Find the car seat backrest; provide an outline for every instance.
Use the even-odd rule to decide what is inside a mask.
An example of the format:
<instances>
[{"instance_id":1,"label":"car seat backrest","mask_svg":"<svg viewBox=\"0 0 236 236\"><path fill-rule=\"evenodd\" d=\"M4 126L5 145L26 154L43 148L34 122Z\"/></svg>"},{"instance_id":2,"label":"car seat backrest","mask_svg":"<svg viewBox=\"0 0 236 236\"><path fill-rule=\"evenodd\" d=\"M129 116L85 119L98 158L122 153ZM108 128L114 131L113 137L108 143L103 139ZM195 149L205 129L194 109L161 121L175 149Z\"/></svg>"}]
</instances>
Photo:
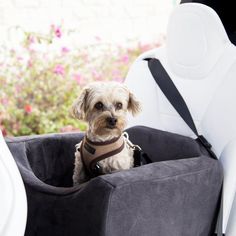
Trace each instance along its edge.
<instances>
[{"instance_id":1,"label":"car seat backrest","mask_svg":"<svg viewBox=\"0 0 236 236\"><path fill-rule=\"evenodd\" d=\"M144 57L155 57L159 59L172 79L185 100L200 132L209 133L208 127L213 127L204 125L209 119L208 117L215 116L214 112L209 111L210 107L215 106L214 98L219 94L222 89L222 85L227 82L225 77L229 77L232 72L232 67L236 60L236 50L235 46L231 44L220 20L216 13L210 8L201 4L192 3L178 5L169 20L167 32L167 43L162 47L143 54L135 61L128 74L126 79L126 83L141 101L143 105L143 112L136 118L130 120L130 126L134 124L141 124L174 132L189 136L194 136L191 130L187 126L160 90L153 79L147 66L147 62L142 60ZM222 152L223 147L215 149L218 155Z\"/></svg>"},{"instance_id":2,"label":"car seat backrest","mask_svg":"<svg viewBox=\"0 0 236 236\"><path fill-rule=\"evenodd\" d=\"M0 129L0 185L1 189L0 200L0 235L8 236L15 235L23 236L25 231L27 216L27 203L26 194L23 182L19 171L11 153L8 148Z\"/></svg>"},{"instance_id":3,"label":"car seat backrest","mask_svg":"<svg viewBox=\"0 0 236 236\"><path fill-rule=\"evenodd\" d=\"M178 86L181 92L189 106L202 131L214 145L215 151L220 155L226 143L232 139L235 132L233 119L236 114L232 109L232 105L236 99L233 99L234 93L232 90L236 84L234 78L235 72L234 65L236 62L236 48L230 42L222 24L217 14L210 8L204 5L191 3L180 5L174 12L170 18L167 31L166 64L173 79ZM227 117L228 120L222 119ZM225 127L223 131L221 127Z\"/></svg>"},{"instance_id":4,"label":"car seat backrest","mask_svg":"<svg viewBox=\"0 0 236 236\"><path fill-rule=\"evenodd\" d=\"M168 64L170 65L170 69L177 75L184 79L196 79L200 80L206 78L219 60L225 49L226 45L230 43L224 28L219 18L212 9L200 4L184 4L175 10L169 19L167 31L167 48L166 46Z\"/></svg>"}]
</instances>

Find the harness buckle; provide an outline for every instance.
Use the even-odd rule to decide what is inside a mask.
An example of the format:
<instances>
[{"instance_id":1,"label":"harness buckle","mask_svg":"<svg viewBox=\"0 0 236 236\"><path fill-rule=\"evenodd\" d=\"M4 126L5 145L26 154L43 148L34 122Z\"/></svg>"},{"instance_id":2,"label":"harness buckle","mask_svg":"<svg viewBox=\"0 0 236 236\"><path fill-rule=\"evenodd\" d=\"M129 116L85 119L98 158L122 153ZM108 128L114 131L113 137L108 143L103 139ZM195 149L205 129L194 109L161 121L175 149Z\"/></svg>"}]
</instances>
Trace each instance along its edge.
<instances>
[{"instance_id":1,"label":"harness buckle","mask_svg":"<svg viewBox=\"0 0 236 236\"><path fill-rule=\"evenodd\" d=\"M91 170L91 173L93 177L96 177L102 174L102 170L99 164L97 162Z\"/></svg>"}]
</instances>

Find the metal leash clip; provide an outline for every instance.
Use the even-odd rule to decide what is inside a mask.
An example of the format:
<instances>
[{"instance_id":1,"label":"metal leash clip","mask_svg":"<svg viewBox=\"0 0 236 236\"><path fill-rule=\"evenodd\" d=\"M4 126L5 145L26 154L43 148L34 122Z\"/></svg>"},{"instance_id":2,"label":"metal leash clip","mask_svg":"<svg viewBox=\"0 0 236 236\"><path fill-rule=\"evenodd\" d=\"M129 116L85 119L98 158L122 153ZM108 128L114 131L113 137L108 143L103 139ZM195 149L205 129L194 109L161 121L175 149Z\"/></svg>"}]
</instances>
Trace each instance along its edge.
<instances>
[{"instance_id":1,"label":"metal leash clip","mask_svg":"<svg viewBox=\"0 0 236 236\"><path fill-rule=\"evenodd\" d=\"M123 132L123 137L125 138L126 142L130 147L130 148L134 150L138 150L141 151L142 150L140 146L139 145L135 145L129 140L129 136L127 132Z\"/></svg>"}]
</instances>

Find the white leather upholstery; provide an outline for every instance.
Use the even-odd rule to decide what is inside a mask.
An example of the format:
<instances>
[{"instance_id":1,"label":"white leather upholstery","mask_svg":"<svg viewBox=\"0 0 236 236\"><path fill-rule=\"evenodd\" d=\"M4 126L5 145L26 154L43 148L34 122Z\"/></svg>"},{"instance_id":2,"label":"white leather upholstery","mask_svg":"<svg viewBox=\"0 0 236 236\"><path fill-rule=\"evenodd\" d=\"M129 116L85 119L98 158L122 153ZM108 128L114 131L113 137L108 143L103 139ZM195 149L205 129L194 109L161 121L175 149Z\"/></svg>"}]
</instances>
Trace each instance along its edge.
<instances>
[{"instance_id":1,"label":"white leather upholstery","mask_svg":"<svg viewBox=\"0 0 236 236\"><path fill-rule=\"evenodd\" d=\"M225 171L224 198L224 207L223 211L224 215L223 227L224 231L233 230L234 233L226 234L230 236L236 235L235 226L234 230L230 222L227 226L229 215L235 218L236 206L232 208L236 190L236 175L234 170L236 167L236 60L236 48L229 40L222 24L217 14L210 8L204 5L197 3L186 3L176 7L169 20L166 45L143 54L134 62L128 74L125 82L141 101L143 105L143 113L135 118L130 117L130 121L129 126L138 125L144 125L185 135L195 137L192 132L169 103L158 87L153 79L147 66L147 62L142 60L144 57L155 57L160 60L185 100L193 117L199 132L203 134L213 146L215 152L222 162Z\"/></svg>"},{"instance_id":2,"label":"white leather upholstery","mask_svg":"<svg viewBox=\"0 0 236 236\"><path fill-rule=\"evenodd\" d=\"M0 186L1 190L0 199L0 236L23 236L25 231L27 211L27 204L26 195L22 179L19 172L15 162L3 138L2 134L0 129Z\"/></svg>"}]
</instances>

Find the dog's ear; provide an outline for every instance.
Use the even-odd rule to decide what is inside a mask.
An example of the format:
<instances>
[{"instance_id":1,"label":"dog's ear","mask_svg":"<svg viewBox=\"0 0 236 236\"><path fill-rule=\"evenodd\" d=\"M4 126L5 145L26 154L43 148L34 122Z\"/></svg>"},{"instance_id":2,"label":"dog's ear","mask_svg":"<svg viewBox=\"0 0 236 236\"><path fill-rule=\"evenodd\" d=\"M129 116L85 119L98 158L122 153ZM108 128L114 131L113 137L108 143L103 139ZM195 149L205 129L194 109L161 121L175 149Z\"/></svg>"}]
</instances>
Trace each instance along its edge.
<instances>
[{"instance_id":1,"label":"dog's ear","mask_svg":"<svg viewBox=\"0 0 236 236\"><path fill-rule=\"evenodd\" d=\"M129 111L131 112L133 116L134 116L140 112L141 110L141 104L137 99L132 92L129 92L128 110Z\"/></svg>"},{"instance_id":2,"label":"dog's ear","mask_svg":"<svg viewBox=\"0 0 236 236\"><path fill-rule=\"evenodd\" d=\"M72 108L71 112L74 117L80 119L80 120L84 120L85 119L86 105L89 92L89 88L87 87L85 87L82 91L80 95L75 101L72 106Z\"/></svg>"}]
</instances>

